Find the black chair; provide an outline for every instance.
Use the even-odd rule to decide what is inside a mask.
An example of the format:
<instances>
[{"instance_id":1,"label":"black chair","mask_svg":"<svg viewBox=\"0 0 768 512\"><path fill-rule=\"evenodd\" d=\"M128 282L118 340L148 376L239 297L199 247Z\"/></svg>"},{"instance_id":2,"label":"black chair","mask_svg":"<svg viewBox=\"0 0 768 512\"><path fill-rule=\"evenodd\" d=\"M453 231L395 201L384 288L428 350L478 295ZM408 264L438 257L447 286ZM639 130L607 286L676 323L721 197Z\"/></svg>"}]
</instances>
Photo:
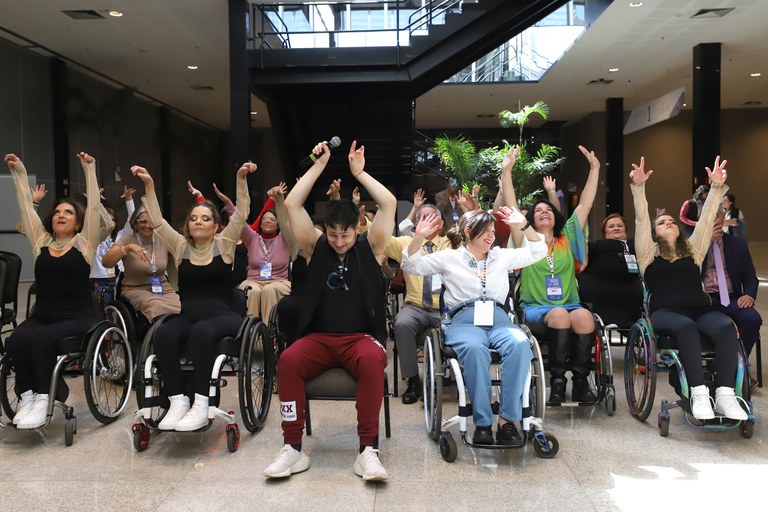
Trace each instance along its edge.
<instances>
[{"instance_id":1,"label":"black chair","mask_svg":"<svg viewBox=\"0 0 768 512\"><path fill-rule=\"evenodd\" d=\"M0 301L0 308L2 311L2 319L0 322L0 328L10 324L15 328L17 325L18 303L18 290L22 265L22 259L16 254L4 251L0 251L0 258L6 265L5 277L2 281L2 285Z\"/></svg>"}]
</instances>

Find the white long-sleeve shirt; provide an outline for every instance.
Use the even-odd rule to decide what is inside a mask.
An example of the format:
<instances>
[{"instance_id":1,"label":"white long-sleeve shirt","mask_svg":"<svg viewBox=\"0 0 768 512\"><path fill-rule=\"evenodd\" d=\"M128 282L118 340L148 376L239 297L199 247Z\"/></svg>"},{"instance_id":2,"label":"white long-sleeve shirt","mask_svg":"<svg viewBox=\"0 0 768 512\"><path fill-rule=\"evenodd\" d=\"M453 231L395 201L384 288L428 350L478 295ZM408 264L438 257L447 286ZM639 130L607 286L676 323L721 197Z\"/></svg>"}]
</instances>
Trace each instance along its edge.
<instances>
[{"instance_id":1,"label":"white long-sleeve shirt","mask_svg":"<svg viewBox=\"0 0 768 512\"><path fill-rule=\"evenodd\" d=\"M479 298L483 295L481 281L483 262L477 262L472 254L464 247L454 250L445 250L425 255L418 251L409 257L407 247L403 250L402 267L404 272L420 275L430 275L439 274L446 289L444 297L445 306L450 309L466 301ZM518 249L504 249L497 247L492 248L487 255L487 273L486 298L504 303L509 293L508 272L530 265L544 258L547 253L547 247L542 234L540 240L533 242L529 241L526 246Z\"/></svg>"}]
</instances>

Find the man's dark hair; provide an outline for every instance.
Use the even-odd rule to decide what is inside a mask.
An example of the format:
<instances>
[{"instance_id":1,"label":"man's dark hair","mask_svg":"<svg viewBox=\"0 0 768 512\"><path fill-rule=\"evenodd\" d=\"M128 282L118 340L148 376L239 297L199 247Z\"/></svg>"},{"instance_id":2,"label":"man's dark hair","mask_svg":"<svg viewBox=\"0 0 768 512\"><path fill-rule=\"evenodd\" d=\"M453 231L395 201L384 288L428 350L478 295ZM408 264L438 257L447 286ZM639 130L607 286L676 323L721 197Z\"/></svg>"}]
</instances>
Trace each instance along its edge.
<instances>
[{"instance_id":1,"label":"man's dark hair","mask_svg":"<svg viewBox=\"0 0 768 512\"><path fill-rule=\"evenodd\" d=\"M324 223L327 228L338 228L345 230L351 227L355 228L358 225L360 212L358 208L353 201L346 199L330 202L325 216Z\"/></svg>"}]
</instances>

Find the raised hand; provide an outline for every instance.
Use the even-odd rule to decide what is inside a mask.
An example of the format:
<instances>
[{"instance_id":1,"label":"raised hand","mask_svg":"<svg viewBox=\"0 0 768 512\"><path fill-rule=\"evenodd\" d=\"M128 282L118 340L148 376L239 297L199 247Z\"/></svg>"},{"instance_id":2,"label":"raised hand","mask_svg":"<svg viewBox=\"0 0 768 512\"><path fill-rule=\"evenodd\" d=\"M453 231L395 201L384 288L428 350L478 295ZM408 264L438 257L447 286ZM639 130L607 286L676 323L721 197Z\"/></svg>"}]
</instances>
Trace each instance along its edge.
<instances>
[{"instance_id":1,"label":"raised hand","mask_svg":"<svg viewBox=\"0 0 768 512\"><path fill-rule=\"evenodd\" d=\"M14 154L6 154L4 158L4 160L10 169L13 170L15 166L21 162L19 158Z\"/></svg>"},{"instance_id":2,"label":"raised hand","mask_svg":"<svg viewBox=\"0 0 768 512\"><path fill-rule=\"evenodd\" d=\"M47 193L46 189L45 184L39 184L35 187L30 187L32 201L39 204L44 197Z\"/></svg>"},{"instance_id":3,"label":"raised hand","mask_svg":"<svg viewBox=\"0 0 768 512\"><path fill-rule=\"evenodd\" d=\"M714 165L714 170L712 170L708 167L705 168L709 178L711 182L715 184L721 185L726 182L727 176L727 172L725 168L727 160L720 161L720 156L718 155L715 160Z\"/></svg>"},{"instance_id":4,"label":"raised hand","mask_svg":"<svg viewBox=\"0 0 768 512\"><path fill-rule=\"evenodd\" d=\"M153 180L147 169L140 166L135 165L131 167L131 173L135 176L139 178L146 186L153 186Z\"/></svg>"},{"instance_id":5,"label":"raised hand","mask_svg":"<svg viewBox=\"0 0 768 512\"><path fill-rule=\"evenodd\" d=\"M502 171L511 171L514 166L517 159L519 155L520 150L519 146L515 146L509 151L502 162Z\"/></svg>"},{"instance_id":6,"label":"raised hand","mask_svg":"<svg viewBox=\"0 0 768 512\"><path fill-rule=\"evenodd\" d=\"M353 141L351 145L348 157L350 169L353 177L357 178L360 173L364 172L365 162L365 154L364 156L365 148L363 144L358 149L356 141Z\"/></svg>"},{"instance_id":7,"label":"raised hand","mask_svg":"<svg viewBox=\"0 0 768 512\"><path fill-rule=\"evenodd\" d=\"M476 197L472 196L471 194L465 193L461 191L457 191L457 202L464 212L472 211L479 208L479 204Z\"/></svg>"},{"instance_id":8,"label":"raised hand","mask_svg":"<svg viewBox=\"0 0 768 512\"><path fill-rule=\"evenodd\" d=\"M355 204L359 204L361 200L360 192L359 187L356 186L353 190L352 195L352 199Z\"/></svg>"},{"instance_id":9,"label":"raised hand","mask_svg":"<svg viewBox=\"0 0 768 512\"><path fill-rule=\"evenodd\" d=\"M237 172L237 178L245 178L250 173L254 173L257 169L257 165L250 162L246 162L240 167Z\"/></svg>"},{"instance_id":10,"label":"raised hand","mask_svg":"<svg viewBox=\"0 0 768 512\"><path fill-rule=\"evenodd\" d=\"M340 189L341 179L334 179L331 183L326 194L332 200L340 200Z\"/></svg>"},{"instance_id":11,"label":"raised hand","mask_svg":"<svg viewBox=\"0 0 768 512\"><path fill-rule=\"evenodd\" d=\"M122 194L120 198L125 200L126 202L132 200L133 196L133 195L136 191L136 189L128 187L129 186L124 186L124 189Z\"/></svg>"},{"instance_id":12,"label":"raised hand","mask_svg":"<svg viewBox=\"0 0 768 512\"><path fill-rule=\"evenodd\" d=\"M553 177L549 176L545 176L543 179L543 187L546 192L552 192L556 191L556 181Z\"/></svg>"},{"instance_id":13,"label":"raised hand","mask_svg":"<svg viewBox=\"0 0 768 512\"><path fill-rule=\"evenodd\" d=\"M188 190L195 199L202 196L202 194L199 189L196 188L192 185L190 180L187 181Z\"/></svg>"},{"instance_id":14,"label":"raised hand","mask_svg":"<svg viewBox=\"0 0 768 512\"><path fill-rule=\"evenodd\" d=\"M279 198L283 198L287 191L287 187L284 182L280 182L279 185L275 186L271 188L267 191L267 195L274 200L276 200Z\"/></svg>"},{"instance_id":15,"label":"raised hand","mask_svg":"<svg viewBox=\"0 0 768 512\"><path fill-rule=\"evenodd\" d=\"M435 213L430 213L427 215L422 217L418 222L415 227L415 235L418 236L425 237L429 235L435 231L438 227L440 222L440 217Z\"/></svg>"},{"instance_id":16,"label":"raised hand","mask_svg":"<svg viewBox=\"0 0 768 512\"><path fill-rule=\"evenodd\" d=\"M104 187L100 187L99 190L99 196L101 200L105 200L106 199L104 195Z\"/></svg>"},{"instance_id":17,"label":"raised hand","mask_svg":"<svg viewBox=\"0 0 768 512\"><path fill-rule=\"evenodd\" d=\"M319 143L314 147L312 152L316 157L315 162L319 162L326 165L330 158L330 154L331 152L329 147L327 141L324 141Z\"/></svg>"},{"instance_id":18,"label":"raised hand","mask_svg":"<svg viewBox=\"0 0 768 512\"><path fill-rule=\"evenodd\" d=\"M419 188L414 192L413 201L414 208L417 209L423 205L425 201L425 194L423 189Z\"/></svg>"},{"instance_id":19,"label":"raised hand","mask_svg":"<svg viewBox=\"0 0 768 512\"><path fill-rule=\"evenodd\" d=\"M640 164L638 165L633 163L632 165L633 169L629 175L632 184L636 185L640 185L646 182L652 174L654 170L645 171L644 166L644 157L641 157Z\"/></svg>"},{"instance_id":20,"label":"raised hand","mask_svg":"<svg viewBox=\"0 0 768 512\"><path fill-rule=\"evenodd\" d=\"M91 164L95 162L94 158L88 154L84 152L81 152L77 154L77 156L83 164Z\"/></svg>"},{"instance_id":21,"label":"raised hand","mask_svg":"<svg viewBox=\"0 0 768 512\"><path fill-rule=\"evenodd\" d=\"M519 228L526 224L526 218L522 214L517 208L511 208L506 206L502 206L499 210L500 220L506 224L510 226Z\"/></svg>"},{"instance_id":22,"label":"raised hand","mask_svg":"<svg viewBox=\"0 0 768 512\"><path fill-rule=\"evenodd\" d=\"M481 185L477 184L475 184L474 186L473 184L471 195L476 198L477 198L479 193L481 189Z\"/></svg>"},{"instance_id":23,"label":"raised hand","mask_svg":"<svg viewBox=\"0 0 768 512\"><path fill-rule=\"evenodd\" d=\"M215 182L213 185L214 191L217 196L225 205L231 202L230 198L221 192L218 188Z\"/></svg>"},{"instance_id":24,"label":"raised hand","mask_svg":"<svg viewBox=\"0 0 768 512\"><path fill-rule=\"evenodd\" d=\"M594 151L589 151L584 147L580 145L578 147L589 163L590 165L590 170L598 169L600 167L600 163L595 155Z\"/></svg>"}]
</instances>

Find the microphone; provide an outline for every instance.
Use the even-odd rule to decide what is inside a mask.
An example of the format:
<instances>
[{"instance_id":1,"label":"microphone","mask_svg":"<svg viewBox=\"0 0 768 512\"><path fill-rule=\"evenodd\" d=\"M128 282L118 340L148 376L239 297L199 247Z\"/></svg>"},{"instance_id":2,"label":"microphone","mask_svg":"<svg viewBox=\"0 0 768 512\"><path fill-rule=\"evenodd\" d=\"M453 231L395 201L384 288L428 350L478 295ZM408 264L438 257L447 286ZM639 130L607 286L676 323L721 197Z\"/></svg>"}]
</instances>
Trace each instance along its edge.
<instances>
[{"instance_id":1,"label":"microphone","mask_svg":"<svg viewBox=\"0 0 768 512\"><path fill-rule=\"evenodd\" d=\"M303 172L309 169L314 163L320 155L315 155L314 153L310 153L310 155L302 159L299 164L299 169ZM328 143L329 149L333 149L339 147L341 143L341 139L337 136L333 136Z\"/></svg>"}]
</instances>

